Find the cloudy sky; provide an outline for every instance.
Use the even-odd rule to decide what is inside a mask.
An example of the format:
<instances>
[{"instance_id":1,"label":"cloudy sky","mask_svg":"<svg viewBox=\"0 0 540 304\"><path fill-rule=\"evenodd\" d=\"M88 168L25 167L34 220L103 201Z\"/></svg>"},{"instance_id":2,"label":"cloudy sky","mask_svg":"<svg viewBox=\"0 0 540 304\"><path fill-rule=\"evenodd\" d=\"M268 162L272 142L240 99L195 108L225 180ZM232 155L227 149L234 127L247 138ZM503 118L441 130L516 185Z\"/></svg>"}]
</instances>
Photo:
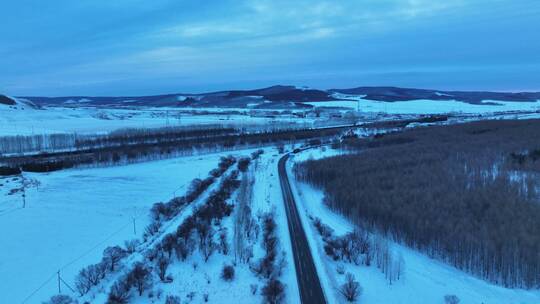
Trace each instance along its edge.
<instances>
[{"instance_id":1,"label":"cloudy sky","mask_svg":"<svg viewBox=\"0 0 540 304\"><path fill-rule=\"evenodd\" d=\"M31 95L132 95L208 91L229 88L252 88L277 84L303 85L323 88L383 85L447 89L516 91L521 90L540 90L540 0L316 0L192 0L53 0L19 0L2 4L2 20L0 24L0 92L18 96Z\"/></svg>"}]
</instances>

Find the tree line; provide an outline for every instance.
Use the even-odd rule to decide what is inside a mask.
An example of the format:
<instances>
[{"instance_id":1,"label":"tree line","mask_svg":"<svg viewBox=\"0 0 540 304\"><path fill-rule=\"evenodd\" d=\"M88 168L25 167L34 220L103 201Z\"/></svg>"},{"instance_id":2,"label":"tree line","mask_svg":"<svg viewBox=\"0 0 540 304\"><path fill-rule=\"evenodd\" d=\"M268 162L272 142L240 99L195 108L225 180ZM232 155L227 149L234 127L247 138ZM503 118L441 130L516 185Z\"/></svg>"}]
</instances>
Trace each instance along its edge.
<instances>
[{"instance_id":1,"label":"tree line","mask_svg":"<svg viewBox=\"0 0 540 304\"><path fill-rule=\"evenodd\" d=\"M274 130L250 133L220 134L212 136L200 136L170 141L161 141L132 144L127 146L119 145L91 149L38 154L39 155L5 156L0 158L0 173L8 173L15 172L21 167L23 171L34 172L48 172L82 166L89 166L123 164L149 160L155 160L194 154L195 151L206 151L210 152L262 146L274 143L304 141L315 138L329 138L337 136L342 132L344 128L336 127L337 128L290 130Z\"/></svg>"}]
</instances>

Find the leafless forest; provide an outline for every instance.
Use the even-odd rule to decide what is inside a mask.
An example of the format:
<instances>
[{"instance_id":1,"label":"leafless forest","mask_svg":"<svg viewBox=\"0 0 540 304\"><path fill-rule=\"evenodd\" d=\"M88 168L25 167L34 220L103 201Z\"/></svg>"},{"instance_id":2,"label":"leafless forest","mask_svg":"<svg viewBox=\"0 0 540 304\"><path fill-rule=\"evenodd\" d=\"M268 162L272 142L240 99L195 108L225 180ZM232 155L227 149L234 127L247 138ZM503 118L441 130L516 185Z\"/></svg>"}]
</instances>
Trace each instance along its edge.
<instances>
[{"instance_id":1,"label":"leafless forest","mask_svg":"<svg viewBox=\"0 0 540 304\"><path fill-rule=\"evenodd\" d=\"M255 131L249 131L242 129L220 128L211 129L207 132L198 128L192 129L181 128L167 129L158 129L150 131L138 130L125 130L108 135L94 138L89 137L85 139L71 135L48 136L46 142L50 143L53 137L59 141L53 146L61 151L48 152L44 151L38 154L19 154L3 156L0 153L0 175L18 174L21 170L29 172L48 172L80 166L103 166L169 158L190 155L196 152L211 152L258 147L271 144L300 143L315 139L329 139L339 135L343 127L320 129L266 129ZM0 137L0 148L10 152L20 146L22 151L37 149L41 149L43 143L38 140L39 136Z\"/></svg>"},{"instance_id":2,"label":"leafless forest","mask_svg":"<svg viewBox=\"0 0 540 304\"><path fill-rule=\"evenodd\" d=\"M426 127L364 139L352 138L343 143L345 148L359 152L354 154L304 162L295 168L298 177L324 189L327 194L327 202L331 208L345 215L361 226L381 232L411 247L489 281L508 287L539 288L540 282L540 120L526 120L522 121L488 121L449 126Z\"/></svg>"}]
</instances>

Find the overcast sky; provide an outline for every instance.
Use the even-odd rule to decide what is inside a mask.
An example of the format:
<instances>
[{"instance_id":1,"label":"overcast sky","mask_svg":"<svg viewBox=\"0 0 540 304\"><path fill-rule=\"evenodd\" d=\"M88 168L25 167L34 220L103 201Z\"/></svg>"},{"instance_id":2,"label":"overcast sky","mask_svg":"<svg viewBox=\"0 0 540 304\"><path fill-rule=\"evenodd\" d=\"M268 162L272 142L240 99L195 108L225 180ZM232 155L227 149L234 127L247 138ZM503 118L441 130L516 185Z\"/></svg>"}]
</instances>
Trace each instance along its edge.
<instances>
[{"instance_id":1,"label":"overcast sky","mask_svg":"<svg viewBox=\"0 0 540 304\"><path fill-rule=\"evenodd\" d=\"M209 91L230 88L251 88L280 84L304 85L322 88L382 85L446 89L514 91L519 90L540 90L540 1L536 0L307 0L222 0L218 1L148 0L18 0L3 3L0 25L0 92L16 96L33 95L57 96L66 95L131 95Z\"/></svg>"}]
</instances>

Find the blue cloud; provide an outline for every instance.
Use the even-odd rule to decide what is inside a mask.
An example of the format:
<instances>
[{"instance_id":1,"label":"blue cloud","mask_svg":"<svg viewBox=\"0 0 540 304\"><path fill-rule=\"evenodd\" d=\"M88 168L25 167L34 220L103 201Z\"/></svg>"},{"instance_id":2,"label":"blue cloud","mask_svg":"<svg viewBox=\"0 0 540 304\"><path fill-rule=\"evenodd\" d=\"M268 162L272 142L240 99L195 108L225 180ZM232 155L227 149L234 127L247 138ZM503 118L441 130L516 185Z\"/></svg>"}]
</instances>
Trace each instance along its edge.
<instances>
[{"instance_id":1,"label":"blue cloud","mask_svg":"<svg viewBox=\"0 0 540 304\"><path fill-rule=\"evenodd\" d=\"M147 94L183 91L202 91L227 88L243 88L285 83L323 87L344 87L360 85L394 85L451 89L540 90L540 41L537 36L540 4L537 0L459 0L449 1L411 0L352 0L334 1L312 0L196 1L156 0L78 1L60 0L54 1L22 0L3 5L3 10L11 12L3 16L0 32L2 43L0 47L0 91L14 95L106 95Z\"/></svg>"}]
</instances>

